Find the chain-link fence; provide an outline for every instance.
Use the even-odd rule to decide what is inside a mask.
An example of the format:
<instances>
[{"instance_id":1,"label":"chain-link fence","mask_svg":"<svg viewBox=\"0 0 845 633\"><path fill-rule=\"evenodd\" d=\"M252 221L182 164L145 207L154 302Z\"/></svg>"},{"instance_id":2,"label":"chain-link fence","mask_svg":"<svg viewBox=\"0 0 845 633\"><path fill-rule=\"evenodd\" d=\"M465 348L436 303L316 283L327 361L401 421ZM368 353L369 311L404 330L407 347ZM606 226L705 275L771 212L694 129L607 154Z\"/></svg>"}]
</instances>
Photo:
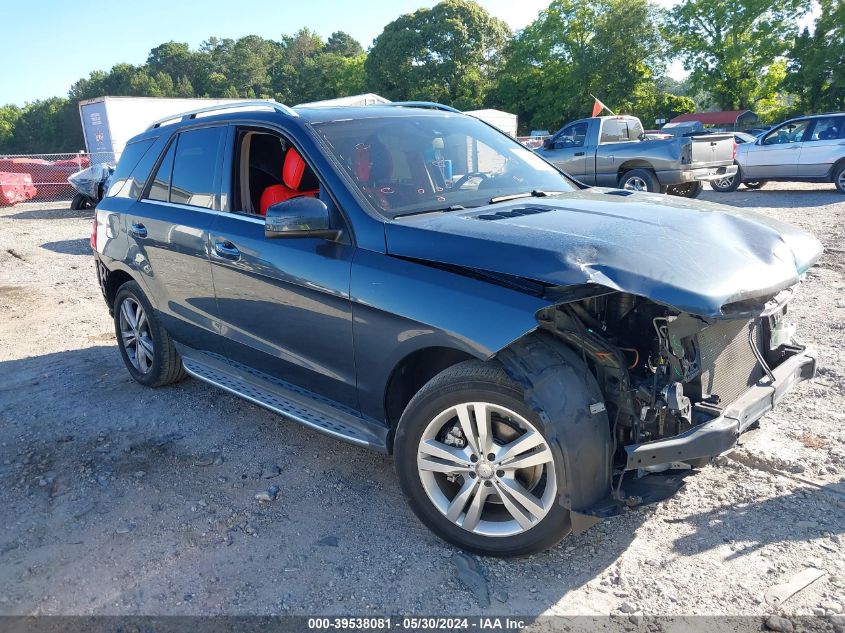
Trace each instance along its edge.
<instances>
[{"instance_id":1,"label":"chain-link fence","mask_svg":"<svg viewBox=\"0 0 845 633\"><path fill-rule=\"evenodd\" d=\"M54 201L69 200L77 193L67 180L71 174L96 164L113 162L115 156L109 152L96 153L35 154L19 155L0 155L0 207L28 201Z\"/></svg>"}]
</instances>

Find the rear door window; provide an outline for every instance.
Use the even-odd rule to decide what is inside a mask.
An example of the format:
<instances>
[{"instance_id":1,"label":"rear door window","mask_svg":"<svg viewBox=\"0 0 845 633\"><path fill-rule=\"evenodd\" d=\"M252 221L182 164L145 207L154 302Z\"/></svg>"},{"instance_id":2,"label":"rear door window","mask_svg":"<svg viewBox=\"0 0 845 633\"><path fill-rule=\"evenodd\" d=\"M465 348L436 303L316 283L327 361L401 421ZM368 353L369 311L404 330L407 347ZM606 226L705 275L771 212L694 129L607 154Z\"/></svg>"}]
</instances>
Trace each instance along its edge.
<instances>
[{"instance_id":1,"label":"rear door window","mask_svg":"<svg viewBox=\"0 0 845 633\"><path fill-rule=\"evenodd\" d=\"M219 150L224 131L222 127L194 129L180 133L177 141L170 190L170 202L213 209L215 200L215 178L219 160Z\"/></svg>"},{"instance_id":2,"label":"rear door window","mask_svg":"<svg viewBox=\"0 0 845 633\"><path fill-rule=\"evenodd\" d=\"M823 141L832 141L842 137L845 118L841 117L825 117L816 120L811 133L807 140L808 142Z\"/></svg>"}]
</instances>

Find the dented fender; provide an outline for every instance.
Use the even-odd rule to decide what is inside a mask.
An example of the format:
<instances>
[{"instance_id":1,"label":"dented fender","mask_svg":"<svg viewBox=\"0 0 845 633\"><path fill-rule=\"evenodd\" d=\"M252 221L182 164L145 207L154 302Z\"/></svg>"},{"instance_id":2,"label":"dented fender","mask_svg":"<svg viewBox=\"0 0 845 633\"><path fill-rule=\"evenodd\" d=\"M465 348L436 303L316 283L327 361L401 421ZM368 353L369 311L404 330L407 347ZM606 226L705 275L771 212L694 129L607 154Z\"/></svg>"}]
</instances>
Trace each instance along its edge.
<instances>
[{"instance_id":1,"label":"dented fender","mask_svg":"<svg viewBox=\"0 0 845 633\"><path fill-rule=\"evenodd\" d=\"M584 512L609 497L611 492L613 447L608 416L599 386L583 360L562 342L545 332L535 332L515 342L496 356L509 376L525 388L525 400L535 411L544 425L552 451L556 453L564 467L558 469L559 502L575 514L573 528L581 526L580 518Z\"/></svg>"}]
</instances>

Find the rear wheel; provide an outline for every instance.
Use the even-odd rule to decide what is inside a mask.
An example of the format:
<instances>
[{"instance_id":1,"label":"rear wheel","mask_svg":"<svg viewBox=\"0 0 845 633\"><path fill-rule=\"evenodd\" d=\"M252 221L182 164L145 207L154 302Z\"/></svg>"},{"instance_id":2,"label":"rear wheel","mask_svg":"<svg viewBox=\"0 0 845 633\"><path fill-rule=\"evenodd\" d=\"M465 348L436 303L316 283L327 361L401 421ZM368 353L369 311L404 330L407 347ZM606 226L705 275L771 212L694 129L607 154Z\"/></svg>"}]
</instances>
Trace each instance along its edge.
<instances>
[{"instance_id":1,"label":"rear wheel","mask_svg":"<svg viewBox=\"0 0 845 633\"><path fill-rule=\"evenodd\" d=\"M671 195L688 198L697 198L703 190L703 183L700 181L693 181L695 182L685 183L681 185L677 185L669 186L667 190L668 195Z\"/></svg>"},{"instance_id":2,"label":"rear wheel","mask_svg":"<svg viewBox=\"0 0 845 633\"><path fill-rule=\"evenodd\" d=\"M504 556L524 555L549 548L570 532L569 512L558 502L557 473L563 467L550 445L548 429L523 399L523 388L511 381L499 364L468 361L445 370L425 385L409 404L400 421L395 439L395 462L401 485L411 507L421 521L442 538L462 548L485 555Z\"/></svg>"},{"instance_id":3,"label":"rear wheel","mask_svg":"<svg viewBox=\"0 0 845 633\"><path fill-rule=\"evenodd\" d=\"M627 190L655 192L660 192L661 188L656 176L650 171L646 169L633 169L622 174L619 179L618 184L619 188Z\"/></svg>"},{"instance_id":4,"label":"rear wheel","mask_svg":"<svg viewBox=\"0 0 845 633\"><path fill-rule=\"evenodd\" d=\"M746 188L752 190L756 190L762 188L768 181L762 180L760 181L747 181L743 183Z\"/></svg>"},{"instance_id":5,"label":"rear wheel","mask_svg":"<svg viewBox=\"0 0 845 633\"><path fill-rule=\"evenodd\" d=\"M845 194L845 163L842 163L834 168L833 181L836 186L837 190L841 193Z\"/></svg>"},{"instance_id":6,"label":"rear wheel","mask_svg":"<svg viewBox=\"0 0 845 633\"><path fill-rule=\"evenodd\" d=\"M160 323L156 314L137 282L129 281L121 286L115 296L114 311L115 333L122 358L132 378L145 386L158 387L176 382L186 377L181 360L169 335Z\"/></svg>"}]
</instances>

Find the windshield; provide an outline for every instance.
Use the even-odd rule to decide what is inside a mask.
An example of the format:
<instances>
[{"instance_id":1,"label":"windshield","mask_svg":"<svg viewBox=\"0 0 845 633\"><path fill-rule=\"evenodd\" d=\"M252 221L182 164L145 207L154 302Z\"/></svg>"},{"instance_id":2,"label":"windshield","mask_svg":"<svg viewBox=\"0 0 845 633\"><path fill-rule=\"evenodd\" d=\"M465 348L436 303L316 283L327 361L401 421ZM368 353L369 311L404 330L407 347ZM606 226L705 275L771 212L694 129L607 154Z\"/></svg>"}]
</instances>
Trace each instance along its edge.
<instances>
[{"instance_id":1,"label":"windshield","mask_svg":"<svg viewBox=\"0 0 845 633\"><path fill-rule=\"evenodd\" d=\"M576 190L574 183L549 164L513 139L482 122L469 116L420 114L353 119L317 123L313 126L363 194L379 212L391 217L404 214L453 207L472 207L488 204L492 198L535 191L556 192Z\"/></svg>"}]
</instances>

